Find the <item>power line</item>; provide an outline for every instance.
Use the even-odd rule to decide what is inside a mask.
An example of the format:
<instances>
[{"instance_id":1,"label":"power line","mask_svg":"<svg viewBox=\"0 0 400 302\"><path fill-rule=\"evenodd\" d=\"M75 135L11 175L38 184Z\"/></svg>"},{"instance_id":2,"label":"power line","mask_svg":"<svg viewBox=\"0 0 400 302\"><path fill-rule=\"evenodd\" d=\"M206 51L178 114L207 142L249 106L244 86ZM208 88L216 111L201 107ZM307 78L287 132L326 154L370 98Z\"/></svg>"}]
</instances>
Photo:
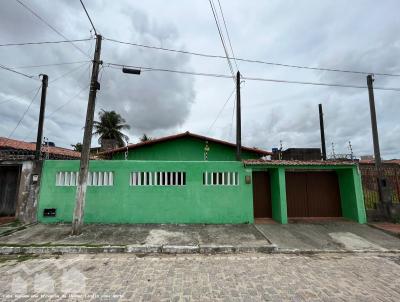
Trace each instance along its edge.
<instances>
[{"instance_id":1,"label":"power line","mask_svg":"<svg viewBox=\"0 0 400 302\"><path fill-rule=\"evenodd\" d=\"M210 125L207 131L207 133L209 133L211 129L214 125L223 111L225 107L231 98L234 93L236 89L236 86L232 91L227 99L218 113L215 119Z\"/></svg>"},{"instance_id":2,"label":"power line","mask_svg":"<svg viewBox=\"0 0 400 302\"><path fill-rule=\"evenodd\" d=\"M48 115L45 117L48 118L52 116L72 101L78 96L86 89L91 85L89 84L85 86L78 92L78 93L67 99L68 100L58 107ZM91 65L89 65L78 78L78 82L81 82L81 80L86 74L87 70L89 70L90 66Z\"/></svg>"},{"instance_id":3,"label":"power line","mask_svg":"<svg viewBox=\"0 0 400 302\"><path fill-rule=\"evenodd\" d=\"M351 85L336 83L309 82L273 79L254 77L242 77L243 80L268 82L279 83L296 84L303 85L326 86L332 87L353 88L365 89L368 87L366 86ZM227 78L231 79L231 75L222 74L204 73L187 71L167 69L159 68L145 67L112 63L104 63L109 66L122 67L128 67L133 68L140 69L144 71L154 71L174 73L181 74L210 77L221 78ZM373 88L376 90L400 91L400 88L376 87Z\"/></svg>"},{"instance_id":4,"label":"power line","mask_svg":"<svg viewBox=\"0 0 400 302\"><path fill-rule=\"evenodd\" d=\"M97 32L95 27L85 6L82 0L80 0L80 2L89 20L94 31L95 35L97 35Z\"/></svg>"},{"instance_id":5,"label":"power line","mask_svg":"<svg viewBox=\"0 0 400 302\"><path fill-rule=\"evenodd\" d=\"M86 66L84 65L90 62L87 62L83 63L83 64L73 68L69 70L65 73L56 78L51 80L51 81L48 82L51 83L52 83L59 80L60 79L72 73L77 70L78 70L84 66Z\"/></svg>"},{"instance_id":6,"label":"power line","mask_svg":"<svg viewBox=\"0 0 400 302\"><path fill-rule=\"evenodd\" d=\"M45 64L37 65L30 65L18 66L14 66L11 68L15 69L19 69L34 68L45 67L56 66L67 65L71 65L83 63L87 63L92 62L87 60L85 61L74 61L70 62L54 63Z\"/></svg>"},{"instance_id":7,"label":"power line","mask_svg":"<svg viewBox=\"0 0 400 302\"><path fill-rule=\"evenodd\" d=\"M260 60L241 58L237 58L229 57L229 59L235 59L238 61L276 66L281 67L301 69L323 71L336 72L345 73L360 74L364 75L373 74L377 76L387 76L400 77L400 74L381 73L369 71L358 71L352 70L342 69L311 67L307 66L286 64ZM159 47L137 43L122 41L114 39L108 38L104 38L104 40L116 43L134 46L144 48L170 52L178 53L203 57L210 58L226 59L225 56L209 54L202 53L190 51L180 50L169 48Z\"/></svg>"},{"instance_id":8,"label":"power line","mask_svg":"<svg viewBox=\"0 0 400 302\"><path fill-rule=\"evenodd\" d=\"M24 3L20 0L16 0L17 2L32 14L46 25L52 30L56 33L63 38L68 41L71 41L67 37L60 32L53 26L49 23L31 8ZM84 51L72 42L69 43L76 48L79 51L85 55L85 56L90 58Z\"/></svg>"},{"instance_id":9,"label":"power line","mask_svg":"<svg viewBox=\"0 0 400 302\"><path fill-rule=\"evenodd\" d=\"M1 103L0 101L0 105L6 103L10 101L16 100L19 97L13 97L8 99L2 101ZM32 89L28 91L23 94L19 98L23 97L27 95L36 90L36 88L35 88L33 89Z\"/></svg>"},{"instance_id":10,"label":"power line","mask_svg":"<svg viewBox=\"0 0 400 302\"><path fill-rule=\"evenodd\" d=\"M29 110L34 101L40 90L41 86L40 85L37 89L37 90L29 105L28 106L19 120L16 126L15 127L8 136L8 138L9 138L13 135L15 131L19 126L24 118L26 114Z\"/></svg>"},{"instance_id":11,"label":"power line","mask_svg":"<svg viewBox=\"0 0 400 302\"><path fill-rule=\"evenodd\" d=\"M15 43L10 43L0 44L0 47L19 46L34 45L53 44L68 43L77 42L88 41L93 39L91 38L87 38L85 39L80 39L68 40L50 41L29 42Z\"/></svg>"},{"instance_id":12,"label":"power line","mask_svg":"<svg viewBox=\"0 0 400 302\"><path fill-rule=\"evenodd\" d=\"M35 80L39 80L35 78L35 76L20 72L13 69L9 67L3 66L5 65L0 64L0 68L6 70L23 76L27 78L28 78Z\"/></svg>"},{"instance_id":13,"label":"power line","mask_svg":"<svg viewBox=\"0 0 400 302\"><path fill-rule=\"evenodd\" d=\"M227 36L229 44L232 54L233 59L237 70L239 70L239 68L236 60L234 51L232 45L229 33L224 16L222 8L220 1L221 0L217 0L218 2L219 7L221 12L222 19L224 24L224 26Z\"/></svg>"},{"instance_id":14,"label":"power line","mask_svg":"<svg viewBox=\"0 0 400 302\"><path fill-rule=\"evenodd\" d=\"M225 56L228 63L229 68L231 72L233 81L235 82L234 77L235 79L235 74L231 63L224 39L219 23L216 11L213 4L212 0L209 0L209 1L213 15L217 28L221 41L224 51L226 56Z\"/></svg>"},{"instance_id":15,"label":"power line","mask_svg":"<svg viewBox=\"0 0 400 302\"><path fill-rule=\"evenodd\" d=\"M233 125L233 121L235 113L236 106L236 102L234 102L233 107L231 120L230 129L229 135L229 139L231 139L232 135Z\"/></svg>"},{"instance_id":16,"label":"power line","mask_svg":"<svg viewBox=\"0 0 400 302\"><path fill-rule=\"evenodd\" d=\"M77 97L85 90L91 85L89 84L87 85L81 89L78 93L74 95L61 105L58 107L47 116L46 117L46 118L50 118L52 116L57 112L67 105Z\"/></svg>"}]
</instances>

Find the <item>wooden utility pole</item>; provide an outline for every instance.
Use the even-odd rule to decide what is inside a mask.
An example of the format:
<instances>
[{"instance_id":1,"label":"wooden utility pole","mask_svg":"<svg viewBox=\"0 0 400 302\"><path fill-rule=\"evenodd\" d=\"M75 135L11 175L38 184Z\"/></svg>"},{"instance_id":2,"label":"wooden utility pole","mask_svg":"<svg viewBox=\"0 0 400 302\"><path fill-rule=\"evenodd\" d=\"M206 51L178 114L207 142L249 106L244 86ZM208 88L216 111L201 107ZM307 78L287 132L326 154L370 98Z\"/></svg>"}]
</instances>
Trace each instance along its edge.
<instances>
[{"instance_id":1,"label":"wooden utility pole","mask_svg":"<svg viewBox=\"0 0 400 302\"><path fill-rule=\"evenodd\" d=\"M44 119L45 113L46 99L48 83L48 77L46 74L42 74L42 83L41 100L39 118L37 134L36 147L35 156L35 160L39 160L41 157L41 149L43 137L43 133Z\"/></svg>"},{"instance_id":2,"label":"wooden utility pole","mask_svg":"<svg viewBox=\"0 0 400 302\"><path fill-rule=\"evenodd\" d=\"M97 90L101 89L98 80L99 68L101 64L100 58L102 37L101 35L96 34L96 43L93 63L90 87L84 133L80 163L80 167L76 195L76 202L73 216L72 227L72 235L79 235L82 230L84 214L85 201L87 185L88 171L93 125L96 98Z\"/></svg>"},{"instance_id":3,"label":"wooden utility pole","mask_svg":"<svg viewBox=\"0 0 400 302\"><path fill-rule=\"evenodd\" d=\"M321 139L322 155L322 159L325 161L327 159L326 154L326 145L325 141L324 124L323 115L322 104L319 104L319 112L320 130Z\"/></svg>"},{"instance_id":4,"label":"wooden utility pole","mask_svg":"<svg viewBox=\"0 0 400 302\"><path fill-rule=\"evenodd\" d=\"M241 159L241 104L240 83L241 80L240 77L241 76L239 71L237 71L236 82L236 158L239 162Z\"/></svg>"}]
</instances>

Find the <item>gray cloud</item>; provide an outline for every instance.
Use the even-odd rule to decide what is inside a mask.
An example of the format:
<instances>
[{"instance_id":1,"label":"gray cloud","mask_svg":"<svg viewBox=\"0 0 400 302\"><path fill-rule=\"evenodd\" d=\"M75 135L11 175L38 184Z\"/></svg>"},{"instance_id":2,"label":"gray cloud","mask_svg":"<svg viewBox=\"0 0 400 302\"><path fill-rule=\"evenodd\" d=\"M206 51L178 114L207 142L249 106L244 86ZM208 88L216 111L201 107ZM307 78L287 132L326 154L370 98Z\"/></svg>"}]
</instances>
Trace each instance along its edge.
<instances>
[{"instance_id":1,"label":"gray cloud","mask_svg":"<svg viewBox=\"0 0 400 302\"><path fill-rule=\"evenodd\" d=\"M400 48L398 11L400 7L397 0L389 0L379 6L372 0L337 1L330 3L315 0L305 1L260 1L245 3L238 1L221 1L235 52L239 56L291 64L383 72L400 74L400 63L396 60ZM352 142L356 155L373 154L367 90L360 89L305 86L247 81L242 92L243 143L264 148L276 147L282 139L284 147L319 147L318 102L323 104L325 113L327 144L334 142L337 153L348 153L348 141ZM104 64L96 108L112 109L120 113L133 128L129 131L132 142L144 132L156 137L186 130L233 141L235 126L231 126L234 97L228 104L211 130L207 131L233 87L231 80L209 78L154 72L144 72L139 76L127 75ZM136 2L124 0L113 3L106 1L85 1L100 33L106 37L152 45L221 54L223 51L207 1L167 2L159 0ZM89 82L89 70L83 65L74 72L49 86L47 113L51 113L61 105L70 102L46 120L45 135L58 144L66 146L81 140L88 92L86 86ZM121 45L103 41L102 58L105 62L216 73L229 73L225 60L213 60ZM4 1L0 14L0 42L17 42L60 39L57 35L13 1ZM2 86L0 93L0 136L8 135L29 103L32 93L24 97L24 93L37 87L39 83L0 70ZM90 25L77 1L35 1L26 2L69 38L89 37ZM88 59L71 45L58 45L0 48L0 63L11 66L53 63ZM375 91L381 148L385 158L400 157L399 100L400 92ZM366 85L365 75L359 75L301 70L238 62L243 75L282 79ZM37 99L14 136L19 139L29 136L30 140L34 139L39 104ZM78 65L22 70L34 74L47 72L52 80ZM400 87L399 78L376 76L375 86ZM76 43L92 57L93 45L93 41ZM19 100L1 105L2 100L14 96Z\"/></svg>"}]
</instances>

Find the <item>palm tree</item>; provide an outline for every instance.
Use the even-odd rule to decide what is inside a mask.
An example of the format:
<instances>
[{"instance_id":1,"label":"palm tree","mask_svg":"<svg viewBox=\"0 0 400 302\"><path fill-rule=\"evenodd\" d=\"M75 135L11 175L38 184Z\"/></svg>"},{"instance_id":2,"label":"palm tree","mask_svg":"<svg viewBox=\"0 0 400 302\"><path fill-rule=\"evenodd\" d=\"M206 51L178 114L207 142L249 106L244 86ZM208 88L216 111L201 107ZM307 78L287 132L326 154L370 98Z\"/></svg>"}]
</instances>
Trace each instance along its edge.
<instances>
[{"instance_id":1,"label":"palm tree","mask_svg":"<svg viewBox=\"0 0 400 302\"><path fill-rule=\"evenodd\" d=\"M79 142L75 144L71 144L72 148L73 146L74 151L81 152L82 152L82 143Z\"/></svg>"},{"instance_id":2,"label":"palm tree","mask_svg":"<svg viewBox=\"0 0 400 302\"><path fill-rule=\"evenodd\" d=\"M144 133L140 139L140 142L144 142L152 140L153 138L149 136Z\"/></svg>"},{"instance_id":3,"label":"palm tree","mask_svg":"<svg viewBox=\"0 0 400 302\"><path fill-rule=\"evenodd\" d=\"M93 134L99 136L98 142L103 146L106 141L114 141L116 146L117 147L121 147L125 146L125 142L129 137L120 131L123 129L130 129L130 127L122 117L122 116L114 111L106 111L102 109L98 114L100 121L94 121L94 130L95 130Z\"/></svg>"}]
</instances>

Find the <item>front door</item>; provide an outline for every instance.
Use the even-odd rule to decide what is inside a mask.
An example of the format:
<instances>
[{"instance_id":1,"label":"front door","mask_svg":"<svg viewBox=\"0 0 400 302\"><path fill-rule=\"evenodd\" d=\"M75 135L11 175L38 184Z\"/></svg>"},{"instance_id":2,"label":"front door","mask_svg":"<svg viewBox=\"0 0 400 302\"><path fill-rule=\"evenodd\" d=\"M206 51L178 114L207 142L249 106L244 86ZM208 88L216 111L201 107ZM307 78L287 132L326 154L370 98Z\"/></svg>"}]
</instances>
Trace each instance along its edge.
<instances>
[{"instance_id":1,"label":"front door","mask_svg":"<svg viewBox=\"0 0 400 302\"><path fill-rule=\"evenodd\" d=\"M253 172L252 177L253 175L253 200L254 218L271 218L272 216L271 196L269 175L268 172Z\"/></svg>"},{"instance_id":2,"label":"front door","mask_svg":"<svg viewBox=\"0 0 400 302\"><path fill-rule=\"evenodd\" d=\"M16 205L17 195L19 180L19 173L20 169L19 166L0 166L0 216L14 216L16 211Z\"/></svg>"}]
</instances>

